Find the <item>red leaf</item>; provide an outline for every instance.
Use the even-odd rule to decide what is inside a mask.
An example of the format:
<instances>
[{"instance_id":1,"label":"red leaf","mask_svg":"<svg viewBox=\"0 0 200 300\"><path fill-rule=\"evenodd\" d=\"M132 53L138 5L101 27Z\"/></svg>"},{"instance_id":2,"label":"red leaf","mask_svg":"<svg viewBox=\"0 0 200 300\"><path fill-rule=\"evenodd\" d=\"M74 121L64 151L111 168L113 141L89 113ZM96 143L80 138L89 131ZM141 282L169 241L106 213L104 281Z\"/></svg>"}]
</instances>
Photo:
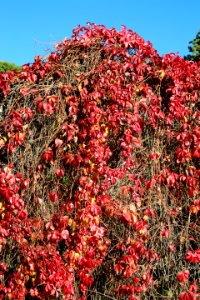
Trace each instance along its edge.
<instances>
[{"instance_id":1,"label":"red leaf","mask_svg":"<svg viewBox=\"0 0 200 300\"><path fill-rule=\"evenodd\" d=\"M182 293L179 295L179 300L197 300L196 295L189 291Z\"/></svg>"},{"instance_id":2,"label":"red leaf","mask_svg":"<svg viewBox=\"0 0 200 300\"><path fill-rule=\"evenodd\" d=\"M56 174L59 178L60 177L64 176L65 172L63 169L56 169Z\"/></svg>"},{"instance_id":3,"label":"red leaf","mask_svg":"<svg viewBox=\"0 0 200 300\"><path fill-rule=\"evenodd\" d=\"M58 193L59 192L50 192L49 194L49 198L53 203L57 201L59 201L60 197Z\"/></svg>"},{"instance_id":4,"label":"red leaf","mask_svg":"<svg viewBox=\"0 0 200 300\"><path fill-rule=\"evenodd\" d=\"M49 147L42 156L42 159L47 161L52 162L53 160L53 150Z\"/></svg>"},{"instance_id":5,"label":"red leaf","mask_svg":"<svg viewBox=\"0 0 200 300\"><path fill-rule=\"evenodd\" d=\"M61 236L63 239L67 239L69 237L69 233L68 230L64 230L61 232Z\"/></svg>"},{"instance_id":6,"label":"red leaf","mask_svg":"<svg viewBox=\"0 0 200 300\"><path fill-rule=\"evenodd\" d=\"M187 282L189 278L190 273L189 270L185 270L181 272L180 271L177 275L177 279L178 277L179 282Z\"/></svg>"},{"instance_id":7,"label":"red leaf","mask_svg":"<svg viewBox=\"0 0 200 300\"><path fill-rule=\"evenodd\" d=\"M121 272L124 268L121 263L117 263L114 265L114 269L117 274Z\"/></svg>"},{"instance_id":8,"label":"red leaf","mask_svg":"<svg viewBox=\"0 0 200 300\"><path fill-rule=\"evenodd\" d=\"M56 138L55 141L55 146L58 147L62 145L63 143L64 142L60 139Z\"/></svg>"},{"instance_id":9,"label":"red leaf","mask_svg":"<svg viewBox=\"0 0 200 300\"><path fill-rule=\"evenodd\" d=\"M187 260L192 263L199 263L200 261L200 249L195 250L194 252L190 251L189 250L186 257L186 261Z\"/></svg>"},{"instance_id":10,"label":"red leaf","mask_svg":"<svg viewBox=\"0 0 200 300\"><path fill-rule=\"evenodd\" d=\"M124 214L122 215L125 220L129 223L133 222L132 221L132 217L131 213L127 212L126 213L122 213Z\"/></svg>"}]
</instances>

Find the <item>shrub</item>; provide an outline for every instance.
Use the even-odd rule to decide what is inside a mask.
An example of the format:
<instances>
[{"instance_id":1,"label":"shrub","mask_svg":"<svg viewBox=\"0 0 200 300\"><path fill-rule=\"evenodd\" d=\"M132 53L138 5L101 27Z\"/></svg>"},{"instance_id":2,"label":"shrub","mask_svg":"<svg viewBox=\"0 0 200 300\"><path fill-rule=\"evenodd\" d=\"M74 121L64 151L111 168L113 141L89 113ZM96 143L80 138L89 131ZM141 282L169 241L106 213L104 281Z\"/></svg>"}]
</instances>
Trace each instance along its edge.
<instances>
[{"instance_id":1,"label":"shrub","mask_svg":"<svg viewBox=\"0 0 200 300\"><path fill-rule=\"evenodd\" d=\"M199 196L200 118L199 108L200 68L196 63L189 62L174 54L168 54L160 57L149 42L145 42L139 35L123 27L120 32L90 23L86 26L74 29L72 38L58 44L55 51L45 60L38 56L32 64L24 65L21 72L17 73L11 71L0 75L1 100L0 201L0 229L1 271L0 299L179 299L198 299L200 250L199 245L199 220L200 200Z\"/></svg>"}]
</instances>

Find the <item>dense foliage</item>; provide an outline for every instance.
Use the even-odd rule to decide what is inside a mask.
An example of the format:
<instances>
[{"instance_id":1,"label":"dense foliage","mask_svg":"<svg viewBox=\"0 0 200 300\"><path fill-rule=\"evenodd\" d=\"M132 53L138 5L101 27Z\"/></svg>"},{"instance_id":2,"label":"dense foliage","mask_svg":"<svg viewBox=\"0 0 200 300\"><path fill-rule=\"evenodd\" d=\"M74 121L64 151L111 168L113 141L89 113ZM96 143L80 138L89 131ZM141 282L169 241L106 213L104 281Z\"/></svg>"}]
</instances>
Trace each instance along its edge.
<instances>
[{"instance_id":1,"label":"dense foliage","mask_svg":"<svg viewBox=\"0 0 200 300\"><path fill-rule=\"evenodd\" d=\"M188 49L190 53L191 54L188 54L185 58L189 60L191 60L197 62L200 60L200 31L199 31L196 36L193 40L188 43L190 44L188 48Z\"/></svg>"},{"instance_id":2,"label":"dense foliage","mask_svg":"<svg viewBox=\"0 0 200 300\"><path fill-rule=\"evenodd\" d=\"M21 67L16 65L15 64L2 61L0 61L0 72L6 72L12 70L18 71L21 70Z\"/></svg>"},{"instance_id":3,"label":"dense foliage","mask_svg":"<svg viewBox=\"0 0 200 300\"><path fill-rule=\"evenodd\" d=\"M139 35L123 27L121 32L92 24L86 26L74 29L72 38L64 40L46 60L36 57L33 64L24 65L21 72L8 72L0 75L0 100L1 105L0 130L1 134L0 167L0 281L0 299L137 299L197 299L199 294L200 230L199 212L200 208L199 182L200 170L200 102L200 66L173 54L160 57L149 42L145 42Z\"/></svg>"}]
</instances>

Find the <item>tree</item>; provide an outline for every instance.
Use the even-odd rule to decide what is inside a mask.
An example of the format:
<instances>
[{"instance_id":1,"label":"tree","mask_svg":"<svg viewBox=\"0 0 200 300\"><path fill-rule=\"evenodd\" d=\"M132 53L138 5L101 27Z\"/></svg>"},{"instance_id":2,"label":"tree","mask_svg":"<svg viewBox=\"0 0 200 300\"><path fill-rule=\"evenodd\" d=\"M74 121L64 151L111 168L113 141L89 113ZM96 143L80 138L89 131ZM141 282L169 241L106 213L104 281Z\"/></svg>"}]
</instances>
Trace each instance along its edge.
<instances>
[{"instance_id":1,"label":"tree","mask_svg":"<svg viewBox=\"0 0 200 300\"><path fill-rule=\"evenodd\" d=\"M199 31L196 36L193 40L189 42L189 48L188 46L189 51L191 54L186 55L188 56L183 57L188 60L196 61L196 62L200 60L200 31Z\"/></svg>"},{"instance_id":2,"label":"tree","mask_svg":"<svg viewBox=\"0 0 200 300\"><path fill-rule=\"evenodd\" d=\"M194 299L198 297L196 283L199 277L200 250L199 245L199 214L200 210L199 187L199 160L200 156L199 109L200 66L173 54L167 54L162 57L136 33L123 27L121 31L92 24L74 29L72 39L65 39L44 61L38 55L33 63L24 65L21 72L0 73L0 87L2 91L0 124L0 299L64 299L68 300L105 299Z\"/></svg>"},{"instance_id":3,"label":"tree","mask_svg":"<svg viewBox=\"0 0 200 300\"><path fill-rule=\"evenodd\" d=\"M13 63L6 62L4 61L0 61L0 72L6 72L10 70L14 70L18 71L21 70L21 67L16 65Z\"/></svg>"}]
</instances>

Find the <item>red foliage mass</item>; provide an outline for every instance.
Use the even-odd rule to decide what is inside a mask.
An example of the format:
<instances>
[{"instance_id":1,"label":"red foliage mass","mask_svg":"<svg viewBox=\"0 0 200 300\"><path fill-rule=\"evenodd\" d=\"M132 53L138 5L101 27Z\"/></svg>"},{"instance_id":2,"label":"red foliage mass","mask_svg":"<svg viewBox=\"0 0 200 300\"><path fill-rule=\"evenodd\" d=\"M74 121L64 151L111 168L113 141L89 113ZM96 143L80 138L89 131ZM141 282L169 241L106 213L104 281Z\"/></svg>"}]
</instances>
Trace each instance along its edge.
<instances>
[{"instance_id":1,"label":"red foliage mass","mask_svg":"<svg viewBox=\"0 0 200 300\"><path fill-rule=\"evenodd\" d=\"M116 299L157 299L165 291L175 299L198 299L198 265L200 261L199 246L199 202L200 114L199 109L200 87L200 65L190 62L174 54L168 54L160 57L150 43L145 41L134 32L123 27L120 32L93 24L74 29L72 38L64 40L45 60L38 56L32 64L23 65L22 71L0 74L0 133L0 293L0 299L83 299L98 299L98 293Z\"/></svg>"}]
</instances>

